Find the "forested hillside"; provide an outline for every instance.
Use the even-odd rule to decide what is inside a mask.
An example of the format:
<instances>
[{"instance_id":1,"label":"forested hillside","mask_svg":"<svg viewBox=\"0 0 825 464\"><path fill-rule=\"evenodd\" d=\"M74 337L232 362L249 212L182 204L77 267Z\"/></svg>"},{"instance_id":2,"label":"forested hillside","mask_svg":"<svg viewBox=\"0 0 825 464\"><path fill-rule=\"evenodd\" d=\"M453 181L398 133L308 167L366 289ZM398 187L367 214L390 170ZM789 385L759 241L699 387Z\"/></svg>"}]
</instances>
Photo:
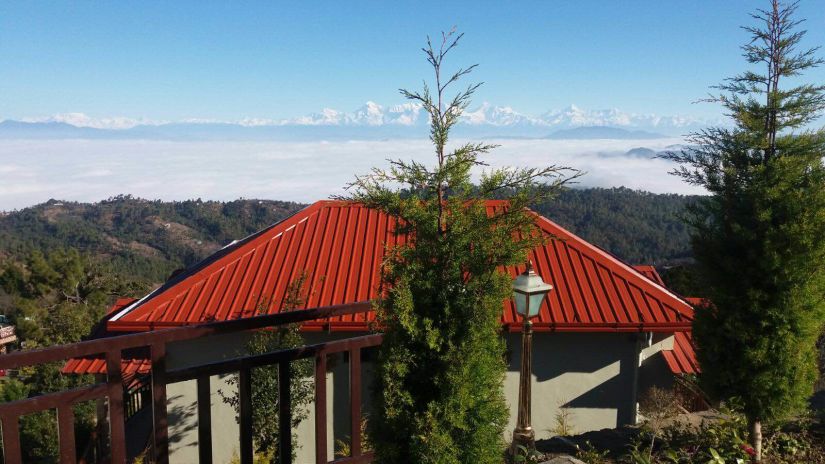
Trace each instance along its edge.
<instances>
[{"instance_id":1,"label":"forested hillside","mask_svg":"<svg viewBox=\"0 0 825 464\"><path fill-rule=\"evenodd\" d=\"M37 251L47 254L55 250L73 248L105 264L110 271L122 277L139 278L151 283L161 282L174 270L194 263L235 239L239 239L292 214L304 206L296 203L259 200L241 200L222 202L194 200L179 202L148 201L127 196L121 196L94 204L53 201L0 216L0 262L3 258L22 259Z\"/></svg>"},{"instance_id":2,"label":"forested hillside","mask_svg":"<svg viewBox=\"0 0 825 464\"><path fill-rule=\"evenodd\" d=\"M0 258L21 260L37 250L47 255L50 251L74 248L104 262L113 273L154 283L162 282L172 271L192 264L230 242L244 237L290 215L304 206L298 203L264 200L240 200L224 202L194 200L177 202L150 201L124 196L93 204L53 201L0 216ZM691 197L676 195L660 195L621 188L617 189L572 189L565 192L556 200L537 206L537 211L595 244L631 263L665 265L684 262L690 255L687 230L678 217Z\"/></svg>"},{"instance_id":3,"label":"forested hillside","mask_svg":"<svg viewBox=\"0 0 825 464\"><path fill-rule=\"evenodd\" d=\"M148 283L160 283L174 270L194 263L235 239L239 239L290 215L304 206L298 203L263 200L241 200L222 202L194 200L178 202L150 201L123 196L93 204L53 201L0 216L0 259L22 260L36 250L46 254L52 251L74 248L105 264L110 271L122 277L142 279ZM595 244L631 263L647 263L661 266L684 262L690 255L687 230L678 217L691 197L676 195L660 195L620 188L616 189L570 189L555 200L536 207L537 211Z\"/></svg>"},{"instance_id":4,"label":"forested hillside","mask_svg":"<svg viewBox=\"0 0 825 464\"><path fill-rule=\"evenodd\" d=\"M633 264L653 264L661 267L684 263L691 257L688 229L679 217L693 197L673 194L656 194L623 188L606 189L570 189L564 192L555 200L535 207L537 211L592 243Z\"/></svg>"}]
</instances>

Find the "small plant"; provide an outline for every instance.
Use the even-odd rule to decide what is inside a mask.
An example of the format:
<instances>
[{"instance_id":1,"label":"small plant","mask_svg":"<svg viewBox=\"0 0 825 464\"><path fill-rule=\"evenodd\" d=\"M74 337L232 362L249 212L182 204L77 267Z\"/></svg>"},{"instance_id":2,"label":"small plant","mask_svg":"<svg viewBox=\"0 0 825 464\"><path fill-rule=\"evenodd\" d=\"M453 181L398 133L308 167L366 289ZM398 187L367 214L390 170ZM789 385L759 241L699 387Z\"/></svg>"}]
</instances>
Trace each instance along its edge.
<instances>
[{"instance_id":1,"label":"small plant","mask_svg":"<svg viewBox=\"0 0 825 464\"><path fill-rule=\"evenodd\" d=\"M654 462L652 456L652 446L649 447L643 446L642 440L636 439L632 444L630 450L623 460L625 462L632 464L651 464Z\"/></svg>"},{"instance_id":2,"label":"small plant","mask_svg":"<svg viewBox=\"0 0 825 464\"><path fill-rule=\"evenodd\" d=\"M608 452L596 449L588 440L582 447L579 447L576 453L576 458L588 464L607 464L607 458Z\"/></svg>"},{"instance_id":3,"label":"small plant","mask_svg":"<svg viewBox=\"0 0 825 464\"><path fill-rule=\"evenodd\" d=\"M647 462L652 462L653 458L653 453L656 440L662 432L668 420L679 413L679 398L673 391L653 386L645 394L641 399L639 406L642 414L645 418L645 428L650 437L650 443L648 448Z\"/></svg>"},{"instance_id":4,"label":"small plant","mask_svg":"<svg viewBox=\"0 0 825 464\"><path fill-rule=\"evenodd\" d=\"M253 456L253 464L270 464L276 462L273 453L267 452L256 452ZM228 464L240 464L241 460L237 449L233 449L233 453L228 462Z\"/></svg>"},{"instance_id":5,"label":"small plant","mask_svg":"<svg viewBox=\"0 0 825 464\"><path fill-rule=\"evenodd\" d=\"M680 423L663 426L658 433L661 451L653 450L653 442L645 446L644 440L640 439L635 442L623 461L635 464L650 464L661 462L680 464L693 464L746 463L752 455L752 450L742 438L747 427L743 415L730 411L723 411L721 419L702 423L698 428L690 427Z\"/></svg>"},{"instance_id":6,"label":"small plant","mask_svg":"<svg viewBox=\"0 0 825 464\"><path fill-rule=\"evenodd\" d=\"M560 405L555 414L555 426L547 431L556 436L570 436L575 434L575 428L573 424L573 414L570 408Z\"/></svg>"},{"instance_id":7,"label":"small plant","mask_svg":"<svg viewBox=\"0 0 825 464\"><path fill-rule=\"evenodd\" d=\"M361 441L361 448L364 453L372 451L372 446L369 438L367 424L368 426L368 417L362 416L360 421ZM351 437L347 435L346 439L336 439L335 444L336 448L335 455L340 458L350 457L352 453L351 450Z\"/></svg>"},{"instance_id":8,"label":"small plant","mask_svg":"<svg viewBox=\"0 0 825 464\"><path fill-rule=\"evenodd\" d=\"M513 456L512 461L515 463L538 463L540 458L542 454L533 449L534 450L529 449L523 445L517 445L515 454Z\"/></svg>"}]
</instances>

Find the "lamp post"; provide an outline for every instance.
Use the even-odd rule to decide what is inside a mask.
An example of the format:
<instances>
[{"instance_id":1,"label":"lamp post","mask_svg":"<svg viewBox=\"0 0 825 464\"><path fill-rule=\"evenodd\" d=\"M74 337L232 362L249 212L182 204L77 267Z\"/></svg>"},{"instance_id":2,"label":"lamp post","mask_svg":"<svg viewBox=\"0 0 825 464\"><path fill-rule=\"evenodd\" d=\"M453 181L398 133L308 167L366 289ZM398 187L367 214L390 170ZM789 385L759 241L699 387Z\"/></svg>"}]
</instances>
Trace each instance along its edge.
<instances>
[{"instance_id":1,"label":"lamp post","mask_svg":"<svg viewBox=\"0 0 825 464\"><path fill-rule=\"evenodd\" d=\"M523 316L522 344L518 412L518 421L514 431L511 451L515 456L519 445L524 446L529 450L535 450L535 434L531 424L531 392L532 370L532 323L530 319L538 315L541 304L546 295L553 287L545 282L533 270L532 265L528 262L527 269L513 281L513 297L517 312Z\"/></svg>"}]
</instances>

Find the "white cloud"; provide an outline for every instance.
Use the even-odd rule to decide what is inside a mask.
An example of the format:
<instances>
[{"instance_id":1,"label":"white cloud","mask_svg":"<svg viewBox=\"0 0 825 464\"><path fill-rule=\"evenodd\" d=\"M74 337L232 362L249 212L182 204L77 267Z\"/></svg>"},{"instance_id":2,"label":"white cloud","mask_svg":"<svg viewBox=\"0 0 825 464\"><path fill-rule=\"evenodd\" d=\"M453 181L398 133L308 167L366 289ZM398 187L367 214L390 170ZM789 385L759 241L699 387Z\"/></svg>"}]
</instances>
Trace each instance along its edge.
<instances>
[{"instance_id":1,"label":"white cloud","mask_svg":"<svg viewBox=\"0 0 825 464\"><path fill-rule=\"evenodd\" d=\"M431 148L427 140L352 141L348 142L188 142L109 140L5 141L0 144L0 211L33 205L52 198L80 201L97 201L119 194L128 194L151 199L178 200L196 198L227 200L243 197L252 197L309 202L342 193L342 188L357 174L365 174L372 166L385 166L387 158L431 160ZM642 146L659 150L670 144L679 143L681 139L632 140L508 140L491 141L502 145L485 159L493 166L538 166L555 164L571 166L589 172L581 181L582 186L624 186L658 192L701 193L666 173L673 167L669 162L659 159L643 159L622 155L629 149Z\"/></svg>"}]
</instances>

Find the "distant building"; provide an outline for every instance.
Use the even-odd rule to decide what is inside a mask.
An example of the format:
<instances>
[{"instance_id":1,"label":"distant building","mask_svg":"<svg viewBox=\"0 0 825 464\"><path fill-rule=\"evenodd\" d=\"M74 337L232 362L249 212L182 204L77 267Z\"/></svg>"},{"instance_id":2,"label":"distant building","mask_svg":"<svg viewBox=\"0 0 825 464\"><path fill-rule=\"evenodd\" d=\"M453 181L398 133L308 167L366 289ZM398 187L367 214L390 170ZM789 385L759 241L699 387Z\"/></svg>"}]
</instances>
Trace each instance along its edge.
<instances>
[{"instance_id":1,"label":"distant building","mask_svg":"<svg viewBox=\"0 0 825 464\"><path fill-rule=\"evenodd\" d=\"M539 439L549 437L559 408L568 408L575 433L636 423L638 396L652 385L672 385L675 375L696 373L697 365L689 337L693 313L692 305L666 288L653 266L633 267L537 214L536 225L550 240L533 250L529 256L537 273L554 286L534 323L533 425ZM288 285L302 274L307 274L305 308L372 300L376 296L385 248L404 242L404 237L394 234L395 219L359 204L322 200L276 224L224 248L174 277L140 300L121 300L106 317L103 327L108 334L149 331L162 328L250 317L262 310L269 313L281 312ZM235 334L177 344L167 350L167 368L174 369L242 355L248 336ZM232 395L234 386L223 379L212 379L213 456L216 462L228 461L239 442L234 410L220 396ZM503 388L512 410L508 435L515 423L520 359L520 321L510 300L503 302L501 319L508 348L508 370ZM303 323L302 330L309 344L367 333L375 314L370 312ZM349 435L348 405L335 403L336 392L348 391L347 365L342 361L329 371L327 392L332 404L327 435L336 439ZM197 419L183 415L172 420L170 414L171 462L197 462ZM197 401L194 381L168 385L169 411L189 411ZM296 429L297 437L307 437L295 462L314 462L314 414ZM63 370L67 373L105 373L105 362L101 359L71 360ZM138 356L124 361L124 372L131 383L150 374L150 362ZM524 265L505 269L512 277L524 270ZM490 201L488 207L491 213L507 204ZM366 412L370 410L370 394L363 394Z\"/></svg>"},{"instance_id":2,"label":"distant building","mask_svg":"<svg viewBox=\"0 0 825 464\"><path fill-rule=\"evenodd\" d=\"M15 328L8 320L5 315L0 315L0 354L7 353L9 345L18 341L18 339L16 336Z\"/></svg>"},{"instance_id":3,"label":"distant building","mask_svg":"<svg viewBox=\"0 0 825 464\"><path fill-rule=\"evenodd\" d=\"M18 341L15 330L15 326L11 325L5 315L0 315L0 354L4 354L8 352L12 344ZM6 374L5 370L0 369L0 377L4 377Z\"/></svg>"}]
</instances>

